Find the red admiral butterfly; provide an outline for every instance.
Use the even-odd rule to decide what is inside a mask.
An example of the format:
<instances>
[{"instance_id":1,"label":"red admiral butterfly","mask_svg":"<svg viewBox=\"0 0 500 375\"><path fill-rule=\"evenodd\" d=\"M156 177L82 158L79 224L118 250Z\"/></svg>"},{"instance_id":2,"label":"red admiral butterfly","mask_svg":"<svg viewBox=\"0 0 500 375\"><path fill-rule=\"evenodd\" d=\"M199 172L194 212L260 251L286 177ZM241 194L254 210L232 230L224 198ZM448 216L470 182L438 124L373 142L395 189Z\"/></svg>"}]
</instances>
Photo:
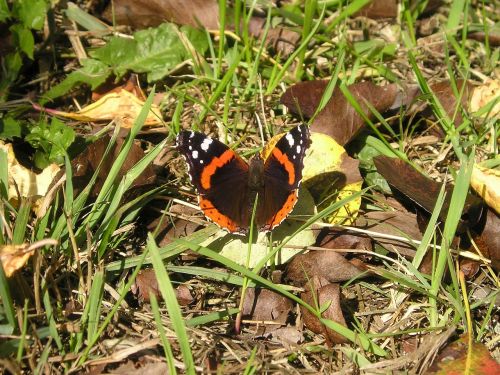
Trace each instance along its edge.
<instances>
[{"instance_id":1,"label":"red admiral butterfly","mask_svg":"<svg viewBox=\"0 0 500 375\"><path fill-rule=\"evenodd\" d=\"M260 155L254 156L248 163L226 145L201 133L192 131L181 131L177 137L177 148L187 161L191 181L198 191L199 206L207 217L231 233L248 234L255 199L258 193L258 199L255 216L255 225L259 230L270 231L281 223L292 210L297 200L299 187L301 180L305 152L311 143L308 125L299 125L281 137L264 161Z\"/></svg>"}]
</instances>

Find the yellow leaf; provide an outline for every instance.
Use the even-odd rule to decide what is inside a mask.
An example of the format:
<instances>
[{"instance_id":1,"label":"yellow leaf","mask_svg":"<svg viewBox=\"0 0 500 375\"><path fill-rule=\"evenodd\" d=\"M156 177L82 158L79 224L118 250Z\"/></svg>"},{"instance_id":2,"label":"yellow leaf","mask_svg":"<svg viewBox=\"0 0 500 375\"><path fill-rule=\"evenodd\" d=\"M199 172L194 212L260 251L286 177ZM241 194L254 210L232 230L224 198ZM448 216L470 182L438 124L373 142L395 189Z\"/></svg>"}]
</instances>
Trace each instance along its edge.
<instances>
[{"instance_id":1,"label":"yellow leaf","mask_svg":"<svg viewBox=\"0 0 500 375\"><path fill-rule=\"evenodd\" d=\"M4 151L7 155L8 179L9 183L8 196L9 201L16 201L18 198L18 191L21 198L39 198L45 196L49 187L60 168L57 164L52 164L45 168L42 172L37 174L20 164L16 158L11 144L4 144L0 142L0 149Z\"/></svg>"},{"instance_id":2,"label":"yellow leaf","mask_svg":"<svg viewBox=\"0 0 500 375\"><path fill-rule=\"evenodd\" d=\"M358 161L349 157L346 153L344 148L340 145L331 137L327 135L319 133L312 133L311 138L312 144L306 153L303 172L303 182L313 195L318 205L318 211L361 190L362 180L358 167ZM361 202L361 197L351 201L327 218L330 223L341 224L351 224L355 221Z\"/></svg>"},{"instance_id":3,"label":"yellow leaf","mask_svg":"<svg viewBox=\"0 0 500 375\"><path fill-rule=\"evenodd\" d=\"M80 121L102 121L121 120L121 126L125 128L130 128L144 105L144 101L140 99L132 93L123 89L117 92L111 92L103 96L98 100L79 111L75 113L52 110L49 112L52 114L69 118ZM152 105L144 124L146 126L153 126L161 124L161 114L159 108L156 104Z\"/></svg>"},{"instance_id":4,"label":"yellow leaf","mask_svg":"<svg viewBox=\"0 0 500 375\"><path fill-rule=\"evenodd\" d=\"M18 245L0 245L0 261L7 277L13 276L13 273L22 268L26 263L29 258L33 255L35 250L42 247L49 245L55 245L59 242L53 239L44 239L39 241L32 244L26 244L26 243Z\"/></svg>"},{"instance_id":5,"label":"yellow leaf","mask_svg":"<svg viewBox=\"0 0 500 375\"><path fill-rule=\"evenodd\" d=\"M470 100L470 108L471 112L476 112L491 101L496 99L497 100L493 107L489 113L485 113L481 116L484 117L487 115L491 118L496 117L500 114L500 100L497 99L500 97L500 80L491 80L480 86L475 87Z\"/></svg>"},{"instance_id":6,"label":"yellow leaf","mask_svg":"<svg viewBox=\"0 0 500 375\"><path fill-rule=\"evenodd\" d=\"M500 170L495 170L481 167L477 165L474 165L471 178L471 186L484 200L488 206L495 210L500 215Z\"/></svg>"}]
</instances>

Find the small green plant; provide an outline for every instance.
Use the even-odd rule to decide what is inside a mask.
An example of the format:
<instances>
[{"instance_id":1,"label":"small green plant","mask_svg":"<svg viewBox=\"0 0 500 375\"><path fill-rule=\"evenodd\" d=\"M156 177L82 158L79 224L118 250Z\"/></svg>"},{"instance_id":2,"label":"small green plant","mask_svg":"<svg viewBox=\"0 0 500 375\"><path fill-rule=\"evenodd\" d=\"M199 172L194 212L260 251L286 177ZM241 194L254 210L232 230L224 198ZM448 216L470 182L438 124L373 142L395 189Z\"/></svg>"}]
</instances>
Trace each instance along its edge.
<instances>
[{"instance_id":1,"label":"small green plant","mask_svg":"<svg viewBox=\"0 0 500 375\"><path fill-rule=\"evenodd\" d=\"M24 57L34 60L35 40L33 33L42 29L44 25L48 7L48 1L44 0L21 0L13 1L10 8L6 0L0 0L0 23L6 23L10 24L9 30L12 36L13 49L5 55L0 56L0 63L2 68L2 72L0 82L0 103L5 101L11 86L17 79L21 71Z\"/></svg>"}]
</instances>

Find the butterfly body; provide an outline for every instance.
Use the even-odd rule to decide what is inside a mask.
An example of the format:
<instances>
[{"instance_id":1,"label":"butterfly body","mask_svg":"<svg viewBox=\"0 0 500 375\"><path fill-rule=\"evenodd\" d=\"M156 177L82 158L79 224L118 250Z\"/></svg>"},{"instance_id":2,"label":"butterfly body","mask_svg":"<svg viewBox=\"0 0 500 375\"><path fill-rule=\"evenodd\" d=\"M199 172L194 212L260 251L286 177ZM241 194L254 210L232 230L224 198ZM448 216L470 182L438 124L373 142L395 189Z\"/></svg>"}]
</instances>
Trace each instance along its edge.
<instances>
[{"instance_id":1,"label":"butterfly body","mask_svg":"<svg viewBox=\"0 0 500 375\"><path fill-rule=\"evenodd\" d=\"M189 168L189 173L191 181L198 191L198 202L201 209L207 217L229 232L246 235L248 232L256 198L255 226L262 231L270 231L281 223L288 215L297 201L298 190L302 176L303 161L306 149L310 146L310 135L307 125L299 125L283 136L272 149L268 157L264 161L258 154L247 163L235 152L223 143L198 132L182 130L177 137L177 149L185 158Z\"/></svg>"}]
</instances>

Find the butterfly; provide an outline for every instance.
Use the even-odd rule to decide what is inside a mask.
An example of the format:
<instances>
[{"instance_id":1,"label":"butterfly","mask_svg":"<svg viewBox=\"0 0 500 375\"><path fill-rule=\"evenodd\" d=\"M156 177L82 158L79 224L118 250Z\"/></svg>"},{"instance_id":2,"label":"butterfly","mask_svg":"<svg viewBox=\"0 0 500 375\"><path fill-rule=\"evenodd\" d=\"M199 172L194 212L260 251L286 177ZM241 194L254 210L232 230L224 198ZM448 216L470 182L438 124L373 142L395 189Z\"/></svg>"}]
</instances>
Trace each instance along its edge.
<instances>
[{"instance_id":1,"label":"butterfly","mask_svg":"<svg viewBox=\"0 0 500 375\"><path fill-rule=\"evenodd\" d=\"M191 181L198 193L198 203L205 216L231 233L246 235L249 229L256 196L257 200L254 225L261 231L270 231L281 223L291 212L297 201L304 163L305 152L311 143L308 125L303 124L295 127L281 137L264 160L259 154L251 158L248 163L233 150L223 143L202 133L183 129L176 138L176 147L186 160Z\"/></svg>"}]
</instances>

